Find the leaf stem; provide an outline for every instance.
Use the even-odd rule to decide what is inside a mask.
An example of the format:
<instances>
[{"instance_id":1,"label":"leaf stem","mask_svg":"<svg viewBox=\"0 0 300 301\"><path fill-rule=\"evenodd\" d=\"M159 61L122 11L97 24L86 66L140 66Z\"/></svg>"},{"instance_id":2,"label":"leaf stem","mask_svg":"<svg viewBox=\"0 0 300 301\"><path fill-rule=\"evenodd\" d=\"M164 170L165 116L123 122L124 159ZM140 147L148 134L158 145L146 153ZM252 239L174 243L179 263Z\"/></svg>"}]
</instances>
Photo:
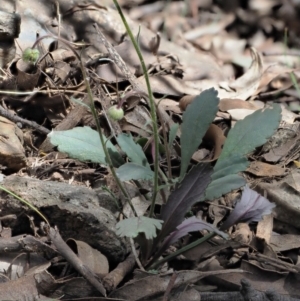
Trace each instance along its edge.
<instances>
[{"instance_id":1,"label":"leaf stem","mask_svg":"<svg viewBox=\"0 0 300 301\"><path fill-rule=\"evenodd\" d=\"M114 3L120 15L127 32L130 38L138 56L142 67L145 78L147 89L148 91L149 103L151 114L152 124L153 128L154 142L155 149L154 154L154 185L150 210L149 217L153 217L154 211L156 198L158 191L158 172L159 162L158 158L159 154L158 129L157 125L156 106L154 101L151 87L149 77L145 63L139 46L130 28L119 4L117 0L113 0Z\"/></svg>"}]
</instances>

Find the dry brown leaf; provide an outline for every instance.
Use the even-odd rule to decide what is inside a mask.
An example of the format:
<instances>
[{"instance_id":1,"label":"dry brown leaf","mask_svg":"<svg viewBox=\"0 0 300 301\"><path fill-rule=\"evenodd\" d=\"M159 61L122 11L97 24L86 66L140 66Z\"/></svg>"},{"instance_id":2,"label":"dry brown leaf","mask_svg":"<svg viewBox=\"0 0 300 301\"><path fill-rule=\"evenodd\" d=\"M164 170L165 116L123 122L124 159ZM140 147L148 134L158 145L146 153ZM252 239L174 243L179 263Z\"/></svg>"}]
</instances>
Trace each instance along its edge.
<instances>
[{"instance_id":1,"label":"dry brown leaf","mask_svg":"<svg viewBox=\"0 0 300 301\"><path fill-rule=\"evenodd\" d=\"M257 89L260 83L261 77L263 73L263 64L261 56L254 47L250 48L252 57L252 63L250 67L246 72L246 73L234 81L230 83L223 83L223 87L227 89L227 91L219 89L219 98L236 98L240 99L245 100L252 96Z\"/></svg>"},{"instance_id":2,"label":"dry brown leaf","mask_svg":"<svg viewBox=\"0 0 300 301\"><path fill-rule=\"evenodd\" d=\"M209 24L207 24L194 28L191 30L184 33L184 38L189 41L192 41L200 37L205 35L218 34L235 19L233 14L228 14L222 18L217 22L214 21Z\"/></svg>"},{"instance_id":3,"label":"dry brown leaf","mask_svg":"<svg viewBox=\"0 0 300 301\"><path fill-rule=\"evenodd\" d=\"M241 109L256 110L260 108L253 103L249 101L245 102L245 101L240 99L236 99L224 98L225 99L221 99L219 103L219 109L222 111L226 111L236 109Z\"/></svg>"},{"instance_id":4,"label":"dry brown leaf","mask_svg":"<svg viewBox=\"0 0 300 301\"><path fill-rule=\"evenodd\" d=\"M258 222L258 223L256 231L256 237L257 237L264 240L267 244L270 244L271 238L273 235L272 236L273 226L273 218L272 214L268 215L264 215L262 220Z\"/></svg>"},{"instance_id":5,"label":"dry brown leaf","mask_svg":"<svg viewBox=\"0 0 300 301\"><path fill-rule=\"evenodd\" d=\"M255 176L264 177L271 177L282 176L286 173L286 169L276 165L273 165L259 161L255 161L251 162L249 167L247 168L247 172L249 172L255 175Z\"/></svg>"},{"instance_id":6,"label":"dry brown leaf","mask_svg":"<svg viewBox=\"0 0 300 301\"><path fill-rule=\"evenodd\" d=\"M226 138L224 135L223 131L217 125L213 124L211 124L203 138L204 141L209 143L213 145L214 149L214 154L212 158L208 160L205 160L205 162L210 162L214 161L218 159L222 151L223 146L225 142Z\"/></svg>"},{"instance_id":7,"label":"dry brown leaf","mask_svg":"<svg viewBox=\"0 0 300 301\"><path fill-rule=\"evenodd\" d=\"M257 95L258 94L265 89L266 86L279 75L281 76L286 73L291 73L289 72L295 71L295 68L291 68L286 65L275 64L270 66L263 72L258 88L254 91L253 96ZM288 84L286 88L290 87L288 86Z\"/></svg>"},{"instance_id":8,"label":"dry brown leaf","mask_svg":"<svg viewBox=\"0 0 300 301\"><path fill-rule=\"evenodd\" d=\"M241 109L234 109L232 110L228 110L228 112L231 116L233 122L234 121L242 120L246 117L252 114L255 110Z\"/></svg>"},{"instance_id":9,"label":"dry brown leaf","mask_svg":"<svg viewBox=\"0 0 300 301\"><path fill-rule=\"evenodd\" d=\"M286 182L288 179L288 175L285 179L280 182L275 182L274 184L264 183L259 183L255 188L256 191L262 194L266 191L269 201L276 204L276 207L273 209L274 217L280 221L297 228L300 228L300 211L298 205L300 201L300 195L297 190L291 189L290 185Z\"/></svg>"},{"instance_id":10,"label":"dry brown leaf","mask_svg":"<svg viewBox=\"0 0 300 301\"><path fill-rule=\"evenodd\" d=\"M101 277L105 276L109 271L109 264L107 258L99 251L93 248L86 243L82 241L72 239L68 239L66 242L69 246L77 255L84 265L88 267L93 273Z\"/></svg>"},{"instance_id":11,"label":"dry brown leaf","mask_svg":"<svg viewBox=\"0 0 300 301\"><path fill-rule=\"evenodd\" d=\"M122 287L114 291L110 295L110 297L117 298L121 298L126 300L137 301L141 301L154 296L157 298L159 295L163 295L167 288L171 275L150 275L148 273L142 275L141 279L133 280ZM177 287L180 285L185 285L193 283L205 277L219 274L240 273L243 271L237 269L235 270L223 270L204 272L196 271L192 270L184 271L178 271L176 280L173 287Z\"/></svg>"},{"instance_id":12,"label":"dry brown leaf","mask_svg":"<svg viewBox=\"0 0 300 301\"><path fill-rule=\"evenodd\" d=\"M191 103L192 103L192 102L196 96L194 95L186 95L182 97L179 102L179 106L182 111L185 111L187 106Z\"/></svg>"},{"instance_id":13,"label":"dry brown leaf","mask_svg":"<svg viewBox=\"0 0 300 301\"><path fill-rule=\"evenodd\" d=\"M174 96L182 96L185 94L192 95L196 95L200 94L201 90L197 87L190 87L187 82L183 81L185 80L180 79L173 75L155 75L157 76L150 77L150 81L152 90L154 93L158 93L164 95L164 94ZM145 81L143 77L141 77L137 79L138 83L146 89L146 86Z\"/></svg>"},{"instance_id":14,"label":"dry brown leaf","mask_svg":"<svg viewBox=\"0 0 300 301\"><path fill-rule=\"evenodd\" d=\"M0 116L0 156L1 164L11 170L19 170L26 165L25 155L25 151L23 147L23 132L11 121L5 118Z\"/></svg>"},{"instance_id":15,"label":"dry brown leaf","mask_svg":"<svg viewBox=\"0 0 300 301\"><path fill-rule=\"evenodd\" d=\"M145 133L148 133L146 137L148 137L151 133L151 126L152 122L150 118L150 114L146 107L142 106L136 106L134 109L126 113L123 119L122 125L125 122L130 125L132 125L137 128L141 130ZM124 129L124 126L121 127ZM145 137L144 134L143 137Z\"/></svg>"},{"instance_id":16,"label":"dry brown leaf","mask_svg":"<svg viewBox=\"0 0 300 301\"><path fill-rule=\"evenodd\" d=\"M137 216L143 216L146 212L149 207L149 201L148 201L142 196L137 196L133 198L132 197L131 202L132 204L135 209ZM123 208L123 213L128 217L134 217L135 215L132 210L130 204L129 206L129 202L126 202L125 206Z\"/></svg>"},{"instance_id":17,"label":"dry brown leaf","mask_svg":"<svg viewBox=\"0 0 300 301\"><path fill-rule=\"evenodd\" d=\"M252 242L253 235L248 224L246 223L239 223L236 227L234 232L232 235L232 239L235 241L237 241L243 244L250 244L251 240Z\"/></svg>"},{"instance_id":18,"label":"dry brown leaf","mask_svg":"<svg viewBox=\"0 0 300 301\"><path fill-rule=\"evenodd\" d=\"M283 144L277 147L272 148L269 152L263 155L263 157L266 161L271 162L278 162L284 160L288 155L290 151L296 147L296 149L299 145L300 137L298 136L295 137L291 139L290 139ZM289 158L289 160L293 160L293 158Z\"/></svg>"},{"instance_id":19,"label":"dry brown leaf","mask_svg":"<svg viewBox=\"0 0 300 301\"><path fill-rule=\"evenodd\" d=\"M298 248L299 250L300 246L300 237L299 235L289 234L282 234L282 235L273 233L273 234L271 237L270 243L275 252L280 252L285 251Z\"/></svg>"},{"instance_id":20,"label":"dry brown leaf","mask_svg":"<svg viewBox=\"0 0 300 301\"><path fill-rule=\"evenodd\" d=\"M168 111L172 111L173 113L180 114L181 112L181 110L179 106L179 103L171 99L165 98L160 101L159 102L159 106L162 107L163 110Z\"/></svg>"}]
</instances>

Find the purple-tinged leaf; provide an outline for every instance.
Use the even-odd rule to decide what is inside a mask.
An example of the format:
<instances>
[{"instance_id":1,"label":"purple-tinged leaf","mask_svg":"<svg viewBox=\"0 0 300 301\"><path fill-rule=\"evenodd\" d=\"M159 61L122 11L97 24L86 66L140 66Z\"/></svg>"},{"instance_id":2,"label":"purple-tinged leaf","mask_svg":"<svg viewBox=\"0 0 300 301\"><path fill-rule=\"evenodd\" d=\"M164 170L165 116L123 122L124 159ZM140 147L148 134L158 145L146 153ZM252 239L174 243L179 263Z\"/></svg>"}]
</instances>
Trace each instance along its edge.
<instances>
[{"instance_id":1,"label":"purple-tinged leaf","mask_svg":"<svg viewBox=\"0 0 300 301\"><path fill-rule=\"evenodd\" d=\"M262 216L270 214L272 210L276 205L270 202L264 197L259 194L255 191L246 186L242 194L241 199L236 205L234 209L231 213L227 219L222 225L220 229L223 230L227 229L233 225L241 222L248 223L255 221L260 221L262 218Z\"/></svg>"},{"instance_id":2,"label":"purple-tinged leaf","mask_svg":"<svg viewBox=\"0 0 300 301\"><path fill-rule=\"evenodd\" d=\"M186 213L191 207L194 203L200 200L206 189L211 180L210 176L212 173L212 167L208 164L199 164L193 168L185 177L178 188L175 189L170 195L166 205L162 207L160 218L164 221L163 227L160 233L158 238L161 240L173 231L174 231L179 224L181 224L184 219Z\"/></svg>"},{"instance_id":3,"label":"purple-tinged leaf","mask_svg":"<svg viewBox=\"0 0 300 301\"><path fill-rule=\"evenodd\" d=\"M182 222L169 236L165 238L162 245L159 250L159 255L160 255L171 245L177 241L182 237L186 235L190 232L205 230L216 233L222 237L226 239L229 238L227 234L219 230L214 226L194 216L192 217L187 219Z\"/></svg>"}]
</instances>

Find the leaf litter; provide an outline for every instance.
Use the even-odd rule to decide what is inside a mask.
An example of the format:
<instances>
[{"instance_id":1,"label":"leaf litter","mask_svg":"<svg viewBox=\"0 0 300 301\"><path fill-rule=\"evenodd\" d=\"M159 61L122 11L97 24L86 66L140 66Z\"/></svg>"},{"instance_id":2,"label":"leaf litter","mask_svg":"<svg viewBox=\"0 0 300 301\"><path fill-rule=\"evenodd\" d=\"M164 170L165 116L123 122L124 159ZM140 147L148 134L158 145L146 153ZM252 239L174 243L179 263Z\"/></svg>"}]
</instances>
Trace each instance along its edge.
<instances>
[{"instance_id":1,"label":"leaf litter","mask_svg":"<svg viewBox=\"0 0 300 301\"><path fill-rule=\"evenodd\" d=\"M41 219L30 209L19 205L5 194L1 193L1 245L2 263L9 262L1 271L6 282L0 285L1 300L38 300L79 298L83 300L110 294L110 300L178 300L188 293L211 300L218 297L211 289L209 293L203 292L208 284L219 290L220 300L247 299L254 292L260 301L270 297L300 298L297 282L299 239L299 101L298 18L296 14L299 4L293 1L248 1L246 6L239 2L191 1L157 1L150 3L142 0L130 2L120 1L144 57L159 113L159 164L164 180L159 188L159 198L155 210L157 221L146 216L151 204L153 169L153 134L143 73L138 58L119 16L110 1L94 1L86 5L79 2L33 0L29 9L22 1L11 2L4 0L0 12L12 25L1 30L0 61L1 125L0 153L2 174L6 176L2 184L38 208L63 237L57 246L54 234L56 230L40 226ZM37 45L41 55L35 66L35 53L22 52L39 37L51 33L69 41L81 57L88 74L100 122L114 166L132 200L139 200L129 210L126 198L122 197L109 170L90 110L77 59L61 42L46 38ZM138 258L147 269L155 259L160 260L209 233L216 232L214 237L160 266L153 274L138 272L134 265ZM124 118L118 122L109 119L106 112L131 90L135 93L124 101ZM94 22L122 59L130 74L119 68L94 28ZM125 215L133 209L141 214L134 225ZM116 235L116 229L125 237L137 238L133 250L127 240ZM25 238L29 257L22 256ZM126 227L117 227L117 220L129 223ZM13 254L5 249L14 242ZM23 269L13 272L16 261ZM185 287L193 283L197 289ZM63 263L63 270L57 260Z\"/></svg>"}]
</instances>

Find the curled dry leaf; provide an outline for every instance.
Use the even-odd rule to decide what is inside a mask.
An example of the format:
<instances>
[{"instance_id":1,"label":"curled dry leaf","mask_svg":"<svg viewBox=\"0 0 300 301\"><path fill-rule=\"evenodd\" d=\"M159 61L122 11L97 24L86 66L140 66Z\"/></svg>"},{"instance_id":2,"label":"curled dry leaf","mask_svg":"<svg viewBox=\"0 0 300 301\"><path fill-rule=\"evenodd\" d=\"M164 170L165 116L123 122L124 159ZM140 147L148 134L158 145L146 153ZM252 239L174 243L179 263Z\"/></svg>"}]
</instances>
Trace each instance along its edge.
<instances>
[{"instance_id":1,"label":"curled dry leaf","mask_svg":"<svg viewBox=\"0 0 300 301\"><path fill-rule=\"evenodd\" d=\"M186 95L182 97L179 102L179 106L182 111L185 111L187 106L193 101L196 96L194 95Z\"/></svg>"},{"instance_id":2,"label":"curled dry leaf","mask_svg":"<svg viewBox=\"0 0 300 301\"><path fill-rule=\"evenodd\" d=\"M254 91L255 92L259 85L262 76L263 70L263 63L262 58L258 51L253 47L250 48L252 58L252 62L250 67L244 75L239 78L234 82L230 84L231 88L238 92L241 91L241 96L245 96L240 98L245 99L252 95ZM244 95L248 95L247 97Z\"/></svg>"},{"instance_id":3,"label":"curled dry leaf","mask_svg":"<svg viewBox=\"0 0 300 301\"><path fill-rule=\"evenodd\" d=\"M109 273L109 264L107 258L98 250L93 248L86 243L85 242L73 239L69 239L68 238L67 243L69 246L77 255L81 260L85 266L87 266L92 272L101 277Z\"/></svg>"},{"instance_id":4,"label":"curled dry leaf","mask_svg":"<svg viewBox=\"0 0 300 301\"><path fill-rule=\"evenodd\" d=\"M159 33L157 32L155 37L152 37L152 38L149 43L149 47L153 54L153 55L157 55L157 54L160 44L161 37Z\"/></svg>"},{"instance_id":5,"label":"curled dry leaf","mask_svg":"<svg viewBox=\"0 0 300 301\"><path fill-rule=\"evenodd\" d=\"M254 47L250 48L252 59L252 63L250 67L245 74L240 77L233 82L229 83L223 83L223 89L219 89L219 98L236 98L244 100L248 99L256 91L259 86L260 82L263 72L263 64L261 55L257 51Z\"/></svg>"},{"instance_id":6,"label":"curled dry leaf","mask_svg":"<svg viewBox=\"0 0 300 301\"><path fill-rule=\"evenodd\" d=\"M204 141L208 141L212 143L214 147L214 154L212 158L208 160L203 160L206 161L210 161L208 162L214 161L218 159L222 151L224 143L225 143L226 137L225 137L221 128L214 124L211 124L203 138Z\"/></svg>"}]
</instances>

